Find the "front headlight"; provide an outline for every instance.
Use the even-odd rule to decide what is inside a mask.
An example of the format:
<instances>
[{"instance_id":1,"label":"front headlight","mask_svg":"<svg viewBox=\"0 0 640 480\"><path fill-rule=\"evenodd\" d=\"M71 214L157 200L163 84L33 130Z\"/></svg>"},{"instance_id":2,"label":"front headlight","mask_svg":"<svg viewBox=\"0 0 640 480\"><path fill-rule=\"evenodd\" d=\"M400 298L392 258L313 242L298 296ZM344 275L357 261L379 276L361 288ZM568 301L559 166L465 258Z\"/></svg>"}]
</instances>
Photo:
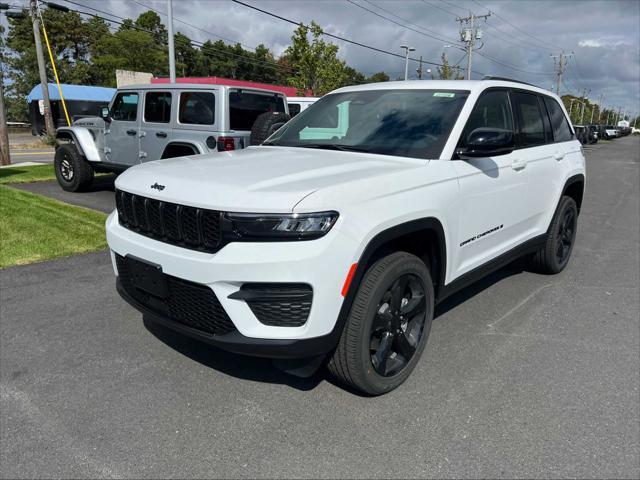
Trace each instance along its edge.
<instances>
[{"instance_id":1,"label":"front headlight","mask_svg":"<svg viewBox=\"0 0 640 480\"><path fill-rule=\"evenodd\" d=\"M269 241L298 240L307 240L322 237L332 228L339 215L334 211L327 212L292 214L260 214L224 213L224 228L233 237L238 240L247 239Z\"/></svg>"}]
</instances>

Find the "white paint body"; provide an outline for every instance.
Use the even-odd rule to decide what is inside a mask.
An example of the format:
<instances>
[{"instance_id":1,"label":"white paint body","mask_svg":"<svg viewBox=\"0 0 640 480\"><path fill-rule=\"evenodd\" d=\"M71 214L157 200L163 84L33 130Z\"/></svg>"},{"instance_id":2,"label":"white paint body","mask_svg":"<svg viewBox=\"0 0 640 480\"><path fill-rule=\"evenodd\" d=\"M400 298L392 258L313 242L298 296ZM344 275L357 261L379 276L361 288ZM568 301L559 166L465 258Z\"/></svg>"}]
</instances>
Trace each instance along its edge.
<instances>
[{"instance_id":1,"label":"white paint body","mask_svg":"<svg viewBox=\"0 0 640 480\"><path fill-rule=\"evenodd\" d=\"M446 245L446 284L521 244L546 232L567 179L577 174L586 174L580 142L575 140L516 150L507 155L469 160L453 160L455 147L478 96L488 87L519 88L558 97L542 89L504 81L434 81L430 82L392 82L343 88L339 91L386 89L442 89L469 90L470 94L438 159L426 160L364 153L267 146L252 147L238 151L151 162L128 169L115 181L118 189L164 201L217 210L236 212L313 212L335 210L340 216L332 229L322 238L305 242L231 243L212 255L171 245L142 236L119 225L116 211L107 219L107 238L111 250L123 256L128 254L161 265L164 273L210 286L241 334L257 338L305 339L328 334L333 328L343 301L341 291L350 266L358 261L370 240L382 231L412 220L433 217L443 226ZM312 285L314 295L310 314L305 326L291 328L267 326L259 322L244 301L226 298L246 282L302 282ZM496 227L503 224L501 229L461 246L465 240ZM150 188L156 181L167 187L161 192Z\"/></svg>"}]
</instances>

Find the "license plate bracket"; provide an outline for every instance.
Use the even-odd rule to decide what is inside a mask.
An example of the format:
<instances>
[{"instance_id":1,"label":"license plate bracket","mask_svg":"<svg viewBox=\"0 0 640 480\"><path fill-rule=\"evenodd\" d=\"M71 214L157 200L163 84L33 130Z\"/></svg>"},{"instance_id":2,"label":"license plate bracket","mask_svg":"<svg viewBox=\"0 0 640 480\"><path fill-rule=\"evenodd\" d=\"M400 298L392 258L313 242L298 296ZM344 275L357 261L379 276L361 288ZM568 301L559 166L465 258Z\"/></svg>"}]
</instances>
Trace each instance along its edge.
<instances>
[{"instance_id":1,"label":"license plate bracket","mask_svg":"<svg viewBox=\"0 0 640 480\"><path fill-rule=\"evenodd\" d=\"M167 298L169 294L167 282L161 266L138 258L127 254L126 258L128 269L130 273L133 285L137 288L149 294L162 299Z\"/></svg>"}]
</instances>

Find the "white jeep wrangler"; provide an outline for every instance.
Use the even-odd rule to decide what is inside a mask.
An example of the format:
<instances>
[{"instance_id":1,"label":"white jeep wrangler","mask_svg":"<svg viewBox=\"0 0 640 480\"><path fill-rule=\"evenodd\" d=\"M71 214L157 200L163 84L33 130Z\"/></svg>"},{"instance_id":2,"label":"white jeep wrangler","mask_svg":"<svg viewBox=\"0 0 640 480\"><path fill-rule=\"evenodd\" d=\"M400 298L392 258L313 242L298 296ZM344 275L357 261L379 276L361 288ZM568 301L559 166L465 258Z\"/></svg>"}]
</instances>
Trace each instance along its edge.
<instances>
[{"instance_id":1,"label":"white jeep wrangler","mask_svg":"<svg viewBox=\"0 0 640 480\"><path fill-rule=\"evenodd\" d=\"M102 117L85 117L74 122L72 126L58 128L56 133L57 145L54 162L56 177L62 188L69 191L81 191L91 186L95 172L120 172L131 166L153 160L239 149L262 142L270 133L289 119L285 95L277 91L220 85L178 83L123 86L116 92L109 106L103 109Z\"/></svg>"},{"instance_id":2,"label":"white jeep wrangler","mask_svg":"<svg viewBox=\"0 0 640 480\"><path fill-rule=\"evenodd\" d=\"M328 359L328 369L343 382L371 395L386 393L401 384L415 367L426 345L436 303L517 257L528 255L537 271L556 274L566 267L573 248L585 182L585 158L560 100L548 91L514 81L489 79L480 81L411 81L361 85L335 90L292 119L259 146L215 155L157 161L131 168L116 180L117 210L107 219L107 235L120 294L150 319L229 351L282 359Z\"/></svg>"}]
</instances>

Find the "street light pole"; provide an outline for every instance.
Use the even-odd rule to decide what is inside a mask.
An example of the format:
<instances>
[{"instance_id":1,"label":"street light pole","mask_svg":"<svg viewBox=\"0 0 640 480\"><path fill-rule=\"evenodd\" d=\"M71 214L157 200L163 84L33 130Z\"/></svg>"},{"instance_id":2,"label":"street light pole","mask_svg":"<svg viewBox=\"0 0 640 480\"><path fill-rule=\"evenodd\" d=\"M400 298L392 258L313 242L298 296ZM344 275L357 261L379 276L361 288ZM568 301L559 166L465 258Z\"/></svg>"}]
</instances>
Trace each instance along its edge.
<instances>
[{"instance_id":1,"label":"street light pole","mask_svg":"<svg viewBox=\"0 0 640 480\"><path fill-rule=\"evenodd\" d=\"M172 0L168 0L167 5L168 3L168 47L170 79L170 83L176 83L175 57L174 39L173 28Z\"/></svg>"},{"instance_id":2,"label":"street light pole","mask_svg":"<svg viewBox=\"0 0 640 480\"><path fill-rule=\"evenodd\" d=\"M408 68L409 56L409 52L414 51L415 51L415 48L406 45L402 45L399 47L405 49L405 65L404 80L407 81L408 79Z\"/></svg>"}]
</instances>

